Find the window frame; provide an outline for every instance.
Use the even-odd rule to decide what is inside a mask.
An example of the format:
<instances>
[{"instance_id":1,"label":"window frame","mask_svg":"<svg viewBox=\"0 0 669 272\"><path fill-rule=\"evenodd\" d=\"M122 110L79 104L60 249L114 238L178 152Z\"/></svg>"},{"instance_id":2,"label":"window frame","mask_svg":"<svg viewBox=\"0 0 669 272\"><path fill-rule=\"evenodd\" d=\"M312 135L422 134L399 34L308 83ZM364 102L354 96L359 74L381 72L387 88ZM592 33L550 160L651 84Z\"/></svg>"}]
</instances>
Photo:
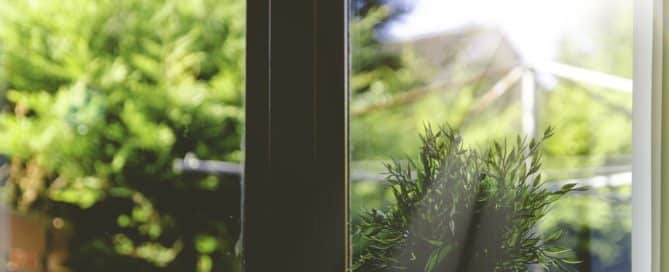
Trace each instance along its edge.
<instances>
[{"instance_id":1,"label":"window frame","mask_svg":"<svg viewBox=\"0 0 669 272\"><path fill-rule=\"evenodd\" d=\"M288 4L266 0L247 0L246 150L244 177L243 216L244 265L247 272L282 271L349 271L351 260L349 220L348 88L349 65L348 28L348 0L294 0ZM669 96L661 96L665 86L662 80L669 47L664 44L664 26L669 20L663 18L665 0L635 0L634 23L633 164L633 193L632 272L661 272L661 238L665 239L664 245L669 246L669 238L661 235L661 190L669 190L660 186L662 178L669 179L669 171L661 169L662 156L669 156L669 147L661 147L662 137L669 137L669 125L661 126L668 121L669 109L662 110L662 99L669 101Z\"/></svg>"},{"instance_id":2,"label":"window frame","mask_svg":"<svg viewBox=\"0 0 669 272\"><path fill-rule=\"evenodd\" d=\"M247 0L247 7L246 144L242 221L244 250L243 263L247 272L284 271L306 271L341 272L350 269L350 251L348 217L348 43L348 1L316 0L295 0L288 2L265 0Z\"/></svg>"},{"instance_id":3,"label":"window frame","mask_svg":"<svg viewBox=\"0 0 669 272\"><path fill-rule=\"evenodd\" d=\"M662 132L663 52L666 48L664 41L664 0L635 0L634 23L634 82L633 105L633 173L632 206L632 272L638 272L647 271L660 272L661 252L661 202L662 156L661 152Z\"/></svg>"}]
</instances>

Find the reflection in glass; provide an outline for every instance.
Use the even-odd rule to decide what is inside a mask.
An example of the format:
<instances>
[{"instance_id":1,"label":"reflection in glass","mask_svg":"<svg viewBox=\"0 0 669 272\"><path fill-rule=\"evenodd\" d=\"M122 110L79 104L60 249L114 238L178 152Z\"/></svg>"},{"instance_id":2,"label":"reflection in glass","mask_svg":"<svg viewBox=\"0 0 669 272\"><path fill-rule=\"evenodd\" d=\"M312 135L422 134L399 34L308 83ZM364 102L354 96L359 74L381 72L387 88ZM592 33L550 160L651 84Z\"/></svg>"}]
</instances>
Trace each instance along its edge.
<instances>
[{"instance_id":1,"label":"reflection in glass","mask_svg":"<svg viewBox=\"0 0 669 272\"><path fill-rule=\"evenodd\" d=\"M473 1L401 0L374 1L353 0L351 29L352 63L351 97L352 217L356 271L476 271L476 265L492 264L499 271L513 270L512 257L495 257L495 250L476 251L477 242L505 237L499 244L514 245L511 230L526 224L532 224L526 235L537 238L544 251L533 251L529 243L520 246L523 251L564 257L561 266L550 270L571 269L578 271L630 271L631 196L632 28L632 0L502 1L478 0ZM536 158L542 159L535 175L504 179L520 190L537 180L542 191L558 193L566 185L573 186L558 200L536 200L550 208L535 222L529 222L538 214L526 215L526 223L504 220L516 211L499 217L485 209L463 208L450 198L501 208L505 207L488 197L506 192L488 179L500 178L493 173L513 163L528 172ZM503 153L529 145L530 139L540 139L548 126L554 129L554 134L541 143L535 152L517 152L503 163L496 164L487 157L496 152L495 141L502 147ZM518 262L532 271L544 271L551 267L549 258L534 257ZM472 220L508 230L495 235ZM431 140L441 141L444 147L437 152L428 147ZM447 155L459 148L467 155L456 160ZM516 198L507 203L522 203L522 194L513 194ZM460 191L455 190L457 183L470 183ZM451 169L459 164L466 175ZM441 131L443 136L434 138L430 132ZM455 135L456 144L443 135ZM529 198L540 198L537 190ZM451 204L434 204L436 200Z\"/></svg>"},{"instance_id":2,"label":"reflection in glass","mask_svg":"<svg viewBox=\"0 0 669 272\"><path fill-rule=\"evenodd\" d=\"M59 1L0 0L0 201L0 271L239 271L239 231L241 136L243 126L244 0L145 0Z\"/></svg>"}]
</instances>

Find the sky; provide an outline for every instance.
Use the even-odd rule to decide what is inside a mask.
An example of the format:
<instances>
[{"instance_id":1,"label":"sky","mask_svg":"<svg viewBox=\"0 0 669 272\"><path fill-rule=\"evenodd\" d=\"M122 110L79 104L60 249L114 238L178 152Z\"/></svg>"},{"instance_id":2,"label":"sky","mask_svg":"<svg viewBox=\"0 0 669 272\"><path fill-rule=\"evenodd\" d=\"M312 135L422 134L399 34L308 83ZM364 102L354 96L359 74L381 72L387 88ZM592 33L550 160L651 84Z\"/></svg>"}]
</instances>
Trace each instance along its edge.
<instances>
[{"instance_id":1,"label":"sky","mask_svg":"<svg viewBox=\"0 0 669 272\"><path fill-rule=\"evenodd\" d=\"M514 44L528 61L546 61L554 58L560 36L567 31L577 34L591 24L592 14L598 11L604 10L611 1L607 0L414 0L415 5L412 11L390 26L388 34L394 39L408 39L449 30L468 24L484 24L493 27L497 27L506 32ZM578 38L586 47L588 43L588 35L584 33L583 37Z\"/></svg>"}]
</instances>

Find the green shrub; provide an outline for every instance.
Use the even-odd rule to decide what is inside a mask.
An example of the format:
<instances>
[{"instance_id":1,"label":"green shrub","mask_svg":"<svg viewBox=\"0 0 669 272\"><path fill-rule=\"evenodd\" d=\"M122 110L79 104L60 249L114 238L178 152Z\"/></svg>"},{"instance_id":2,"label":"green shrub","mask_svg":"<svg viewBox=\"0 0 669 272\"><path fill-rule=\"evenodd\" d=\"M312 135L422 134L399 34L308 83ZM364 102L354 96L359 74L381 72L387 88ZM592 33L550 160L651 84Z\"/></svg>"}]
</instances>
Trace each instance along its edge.
<instances>
[{"instance_id":1,"label":"green shrub","mask_svg":"<svg viewBox=\"0 0 669 272\"><path fill-rule=\"evenodd\" d=\"M419 160L397 161L387 166L388 174L387 180L393 190L394 204L383 210L372 210L364 214L355 234L356 256L353 270L362 272L391 271L461 272L504 271L527 271L529 264L537 264L549 269L555 268L564 269L566 264L577 262L570 257L570 250L548 245L561 237L560 231L539 234L535 227L558 199L571 191L584 189L572 184L564 185L561 189L553 192L544 187L539 172L541 165L540 146L545 139L551 136L551 130L546 130L542 139L527 141L518 137L514 145L496 142L483 153L464 147L461 137L454 130L445 128L434 130L428 127L422 139L422 145Z\"/></svg>"},{"instance_id":2,"label":"green shrub","mask_svg":"<svg viewBox=\"0 0 669 272\"><path fill-rule=\"evenodd\" d=\"M67 0L0 0L0 92L8 100L0 115L0 153L12 159L12 171L9 185L13 202L20 211L39 212L64 218L73 226L75 233L71 242L71 267L77 271L234 271L238 269L234 247L239 231L239 178L173 172L173 160L191 152L201 158L234 161L242 160L240 150L243 119L244 0Z\"/></svg>"}]
</instances>

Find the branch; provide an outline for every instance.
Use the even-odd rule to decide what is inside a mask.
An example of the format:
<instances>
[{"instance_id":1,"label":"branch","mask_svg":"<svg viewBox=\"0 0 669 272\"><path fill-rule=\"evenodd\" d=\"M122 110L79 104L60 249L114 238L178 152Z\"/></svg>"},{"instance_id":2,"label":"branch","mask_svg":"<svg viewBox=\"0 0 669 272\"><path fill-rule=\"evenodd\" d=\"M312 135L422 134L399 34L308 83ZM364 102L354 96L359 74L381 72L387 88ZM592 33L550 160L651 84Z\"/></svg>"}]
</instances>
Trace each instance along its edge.
<instances>
[{"instance_id":1,"label":"branch","mask_svg":"<svg viewBox=\"0 0 669 272\"><path fill-rule=\"evenodd\" d=\"M448 89L456 88L460 89L466 86L480 81L488 77L498 75L502 73L501 71L496 71L492 73L485 71L476 76L460 81L443 80L430 83L429 85L419 87L394 96L388 100L374 104L369 106L351 110L351 117L359 117L375 111L396 107L413 103L426 96L443 90L443 88L450 88Z\"/></svg>"},{"instance_id":2,"label":"branch","mask_svg":"<svg viewBox=\"0 0 669 272\"><path fill-rule=\"evenodd\" d=\"M458 128L462 128L468 121L472 116L480 113L491 104L509 90L511 89L511 87L519 81L523 75L524 69L520 67L517 67L512 69L492 87L492 88L485 92L483 96L477 100L471 108L464 113L464 117L460 123L454 127Z\"/></svg>"}]
</instances>

